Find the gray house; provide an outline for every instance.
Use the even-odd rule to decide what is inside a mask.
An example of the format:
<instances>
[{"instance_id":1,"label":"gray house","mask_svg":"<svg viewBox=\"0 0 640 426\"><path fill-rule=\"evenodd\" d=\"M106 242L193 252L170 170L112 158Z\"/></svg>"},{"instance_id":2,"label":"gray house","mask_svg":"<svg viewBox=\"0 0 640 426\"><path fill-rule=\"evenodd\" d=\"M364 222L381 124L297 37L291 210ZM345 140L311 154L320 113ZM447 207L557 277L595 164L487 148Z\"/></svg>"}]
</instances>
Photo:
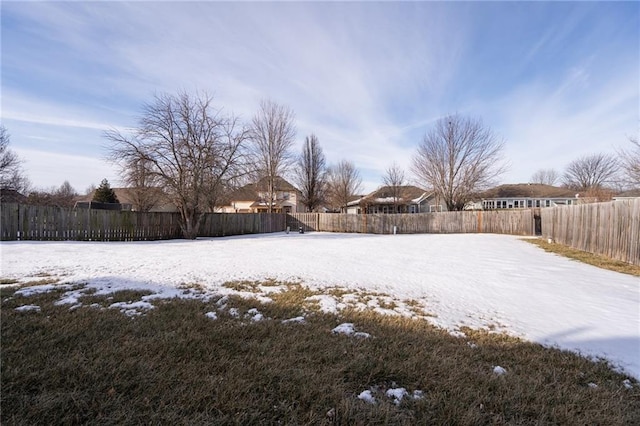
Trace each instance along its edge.
<instances>
[{"instance_id":1,"label":"gray house","mask_svg":"<svg viewBox=\"0 0 640 426\"><path fill-rule=\"evenodd\" d=\"M408 185L399 187L395 192L393 187L383 186L369 194L352 201L347 204L346 213L357 214L368 214L411 213L421 213L445 211L447 206L432 192L426 191L415 186Z\"/></svg>"},{"instance_id":2,"label":"gray house","mask_svg":"<svg viewBox=\"0 0 640 426\"><path fill-rule=\"evenodd\" d=\"M528 184L507 184L496 187L479 194L470 209L492 210L497 209L519 209L549 207L561 205L572 205L582 202L579 194L574 190L541 184L526 183Z\"/></svg>"}]
</instances>

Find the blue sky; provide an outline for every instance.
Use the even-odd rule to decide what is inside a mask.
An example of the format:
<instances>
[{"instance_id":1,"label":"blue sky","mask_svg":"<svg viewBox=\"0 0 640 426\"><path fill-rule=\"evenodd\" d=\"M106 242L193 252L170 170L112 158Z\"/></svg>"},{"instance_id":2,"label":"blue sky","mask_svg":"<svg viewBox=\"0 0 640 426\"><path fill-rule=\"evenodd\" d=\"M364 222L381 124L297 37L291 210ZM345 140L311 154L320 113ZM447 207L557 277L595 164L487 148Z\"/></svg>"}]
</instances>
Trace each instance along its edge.
<instances>
[{"instance_id":1,"label":"blue sky","mask_svg":"<svg viewBox=\"0 0 640 426\"><path fill-rule=\"evenodd\" d=\"M308 134L316 133L330 164L345 159L353 161L361 172L366 192L380 186L385 170L394 162L405 168L409 179L411 158L426 131L443 115L457 113L478 117L504 139L509 171L501 177L503 183L527 182L536 169L554 168L561 172L569 162L581 156L601 152L612 153L640 130L640 4L636 2L453 2L245 3L211 2L1 2L1 121L11 135L12 148L24 159L27 174L35 187L60 186L66 179L80 192L106 178L116 187L120 181L116 171L105 159L103 131L109 128L125 129L135 126L143 105L157 93L206 91L214 95L217 105L249 121L264 97L289 106L296 112L297 149Z\"/></svg>"}]
</instances>

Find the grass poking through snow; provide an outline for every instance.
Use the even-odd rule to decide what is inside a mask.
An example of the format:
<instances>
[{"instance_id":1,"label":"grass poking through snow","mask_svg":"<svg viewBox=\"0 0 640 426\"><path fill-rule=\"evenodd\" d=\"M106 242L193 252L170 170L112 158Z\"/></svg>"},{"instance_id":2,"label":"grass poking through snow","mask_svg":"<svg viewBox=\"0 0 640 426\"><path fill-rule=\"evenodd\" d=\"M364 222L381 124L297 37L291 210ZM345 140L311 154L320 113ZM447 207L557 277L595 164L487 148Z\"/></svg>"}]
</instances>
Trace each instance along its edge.
<instances>
[{"instance_id":1,"label":"grass poking through snow","mask_svg":"<svg viewBox=\"0 0 640 426\"><path fill-rule=\"evenodd\" d=\"M296 284L282 283L284 290L275 294L271 303L261 304L255 300L230 296L223 299L155 301L155 308L133 318L108 307L114 301L130 301L145 295L139 292L116 293L109 296L87 295L86 306L70 310L68 305L55 305L61 292L41 293L26 297L15 294L16 288L2 289L1 424L27 424L293 424L297 425L362 424L602 424L613 425L632 424L640 418L640 388L636 382L611 370L606 363L590 361L568 352L546 348L501 335L465 329L466 338L455 338L423 320L350 309L337 316L310 309L305 299L318 293ZM370 334L370 338L331 333L335 327L348 321L358 331ZM388 396L402 388L409 394L400 401ZM39 306L40 310L16 311L23 305ZM246 292L255 286L244 283L236 286ZM304 322L282 320L305 316ZM366 393L375 404L362 399Z\"/></svg>"},{"instance_id":2,"label":"grass poking through snow","mask_svg":"<svg viewBox=\"0 0 640 426\"><path fill-rule=\"evenodd\" d=\"M633 265L629 263L611 259L607 257L579 250L562 244L550 243L546 240L540 238L532 239L528 238L522 240L538 246L548 252L554 253L563 256L588 264L601 268L636 276L640 276L640 266Z\"/></svg>"}]
</instances>

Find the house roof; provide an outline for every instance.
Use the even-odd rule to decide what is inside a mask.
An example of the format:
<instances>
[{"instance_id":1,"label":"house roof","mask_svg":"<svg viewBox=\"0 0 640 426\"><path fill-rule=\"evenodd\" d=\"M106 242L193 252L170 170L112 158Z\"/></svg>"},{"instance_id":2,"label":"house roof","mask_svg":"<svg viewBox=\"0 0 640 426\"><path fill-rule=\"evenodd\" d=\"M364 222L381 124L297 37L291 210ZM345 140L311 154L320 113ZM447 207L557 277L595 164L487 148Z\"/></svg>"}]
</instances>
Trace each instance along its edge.
<instances>
[{"instance_id":1,"label":"house roof","mask_svg":"<svg viewBox=\"0 0 640 426\"><path fill-rule=\"evenodd\" d=\"M299 191L293 185L283 178L277 175L274 179L274 186L276 191ZM268 191L268 178L263 176L256 184L257 188L261 191Z\"/></svg>"},{"instance_id":2,"label":"house roof","mask_svg":"<svg viewBox=\"0 0 640 426\"><path fill-rule=\"evenodd\" d=\"M369 194L357 200L352 201L347 205L366 204L394 204L394 201L398 203L405 204L413 202L419 202L427 195L427 191L418 187L410 185L398 187L399 191L397 200L394 200L394 193L393 187L387 186L383 186Z\"/></svg>"},{"instance_id":3,"label":"house roof","mask_svg":"<svg viewBox=\"0 0 640 426\"><path fill-rule=\"evenodd\" d=\"M619 193L614 196L614 198L636 198L640 197L640 188L638 189L633 189L624 191Z\"/></svg>"},{"instance_id":4,"label":"house roof","mask_svg":"<svg viewBox=\"0 0 640 426\"><path fill-rule=\"evenodd\" d=\"M529 183L524 184L505 184L488 190L477 195L477 199L508 198L524 197L535 198L574 198L576 195L576 191L571 189L556 187L549 185Z\"/></svg>"},{"instance_id":5,"label":"house roof","mask_svg":"<svg viewBox=\"0 0 640 426\"><path fill-rule=\"evenodd\" d=\"M225 198L225 202L229 203L233 201L260 201L259 192L266 192L268 189L268 181L266 177L261 179L256 183L249 184L241 187L233 191ZM276 191L294 192L298 192L300 191L287 181L280 177L276 177L274 182Z\"/></svg>"},{"instance_id":6,"label":"house roof","mask_svg":"<svg viewBox=\"0 0 640 426\"><path fill-rule=\"evenodd\" d=\"M27 199L27 197L19 192L13 189L4 188L0 188L0 200L4 203L24 203Z\"/></svg>"},{"instance_id":7,"label":"house roof","mask_svg":"<svg viewBox=\"0 0 640 426\"><path fill-rule=\"evenodd\" d=\"M111 188L115 194L120 204L134 204L132 201L130 191L129 193L129 188ZM95 195L96 188L89 193L85 195L79 196L75 201L82 202L88 202L92 201Z\"/></svg>"},{"instance_id":8,"label":"house roof","mask_svg":"<svg viewBox=\"0 0 640 426\"><path fill-rule=\"evenodd\" d=\"M135 197L131 190L134 188L112 188L120 204L129 204L135 207L136 206ZM155 193L157 197L158 201L152 210L155 211L171 209L173 205L164 192L160 188L155 188ZM89 193L89 194L77 197L76 202L89 202L93 200L96 191L95 189ZM149 188L150 190L154 188Z\"/></svg>"}]
</instances>

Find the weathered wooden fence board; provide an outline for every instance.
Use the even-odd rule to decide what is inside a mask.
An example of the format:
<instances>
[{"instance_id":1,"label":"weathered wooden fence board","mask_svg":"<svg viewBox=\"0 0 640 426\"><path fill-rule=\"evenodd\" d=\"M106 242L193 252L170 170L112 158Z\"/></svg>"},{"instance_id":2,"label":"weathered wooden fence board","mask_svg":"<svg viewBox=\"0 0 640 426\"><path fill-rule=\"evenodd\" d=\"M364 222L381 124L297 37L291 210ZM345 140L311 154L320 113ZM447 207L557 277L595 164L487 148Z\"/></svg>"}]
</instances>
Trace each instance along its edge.
<instances>
[{"instance_id":1,"label":"weathered wooden fence board","mask_svg":"<svg viewBox=\"0 0 640 426\"><path fill-rule=\"evenodd\" d=\"M581 250L602 255L640 266L640 199L609 202L547 208L541 210L543 236L552 239L557 242Z\"/></svg>"},{"instance_id":2,"label":"weathered wooden fence board","mask_svg":"<svg viewBox=\"0 0 640 426\"><path fill-rule=\"evenodd\" d=\"M307 213L292 214L287 216L287 226L295 230L301 227L306 231L349 232L381 234L436 233L497 233L519 235L533 235L534 229L533 214L531 210L473 211L407 214L366 214L368 215Z\"/></svg>"},{"instance_id":3,"label":"weathered wooden fence board","mask_svg":"<svg viewBox=\"0 0 640 426\"><path fill-rule=\"evenodd\" d=\"M158 212L150 213L88 209L70 209L47 206L38 206L11 204L3 204L0 208L0 240L59 240L126 241L171 239L182 238L179 213ZM283 231L285 226L285 214L206 214L198 235L204 237L234 235Z\"/></svg>"},{"instance_id":4,"label":"weathered wooden fence board","mask_svg":"<svg viewBox=\"0 0 640 426\"><path fill-rule=\"evenodd\" d=\"M206 214L199 230L199 236L206 237L276 232L284 231L287 226L296 233L301 226L306 231L344 232L381 234L436 233L493 233L519 235L534 235L534 212L528 210L473 211L409 214L371 214L367 215L304 213L287 215L281 214ZM179 213L149 213L87 209L67 209L48 206L33 206L3 203L0 207L0 240L75 240L118 241L153 240L182 238ZM540 212L543 236L572 247L630 263L640 265L640 199L613 202L544 208Z\"/></svg>"}]
</instances>

